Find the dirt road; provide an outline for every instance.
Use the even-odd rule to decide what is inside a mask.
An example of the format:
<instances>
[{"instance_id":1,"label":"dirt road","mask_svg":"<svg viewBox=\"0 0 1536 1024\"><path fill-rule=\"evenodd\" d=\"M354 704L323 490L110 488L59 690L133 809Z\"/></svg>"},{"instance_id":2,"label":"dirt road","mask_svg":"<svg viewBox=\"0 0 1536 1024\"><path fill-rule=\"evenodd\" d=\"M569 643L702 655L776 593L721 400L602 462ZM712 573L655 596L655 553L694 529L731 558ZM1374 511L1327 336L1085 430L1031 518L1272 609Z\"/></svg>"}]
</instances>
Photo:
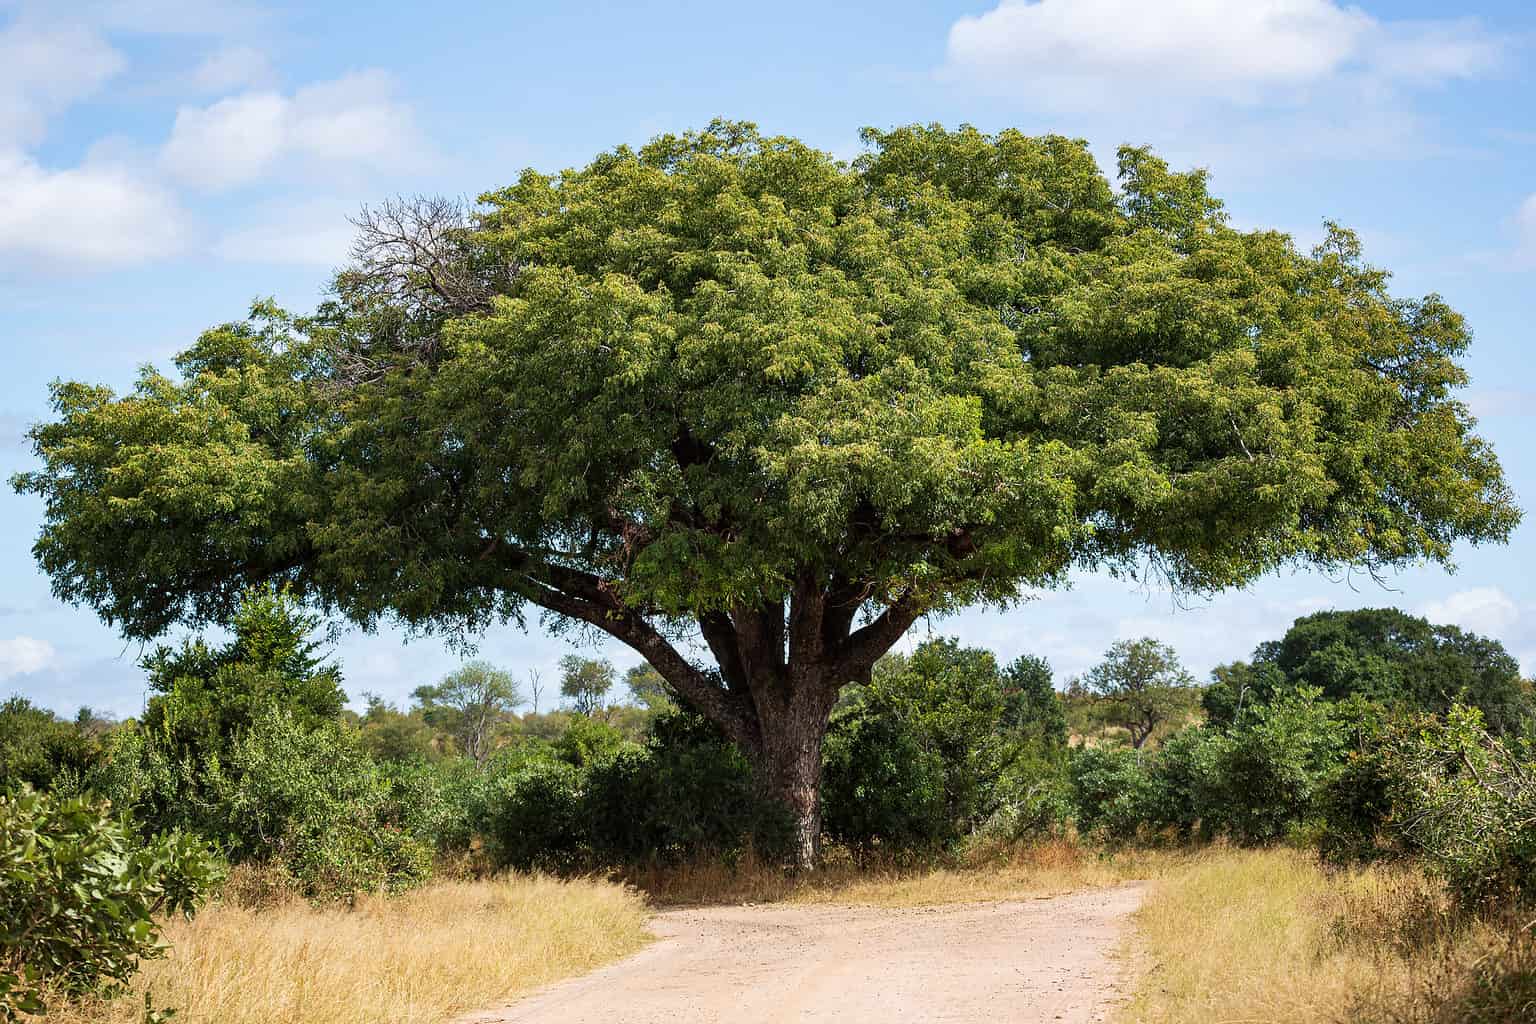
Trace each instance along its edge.
<instances>
[{"instance_id":1,"label":"dirt road","mask_svg":"<svg viewBox=\"0 0 1536 1024\"><path fill-rule=\"evenodd\" d=\"M1122 962L1115 960L1128 915L1141 902L1141 886L1129 885L1045 899L907 909L778 905L729 907L665 912L652 919L658 941L632 958L540 991L508 1007L463 1017L464 1024L725 1024L767 1024L781 1022L1032 1022L1083 1024L1105 1020L1122 985Z\"/></svg>"}]
</instances>

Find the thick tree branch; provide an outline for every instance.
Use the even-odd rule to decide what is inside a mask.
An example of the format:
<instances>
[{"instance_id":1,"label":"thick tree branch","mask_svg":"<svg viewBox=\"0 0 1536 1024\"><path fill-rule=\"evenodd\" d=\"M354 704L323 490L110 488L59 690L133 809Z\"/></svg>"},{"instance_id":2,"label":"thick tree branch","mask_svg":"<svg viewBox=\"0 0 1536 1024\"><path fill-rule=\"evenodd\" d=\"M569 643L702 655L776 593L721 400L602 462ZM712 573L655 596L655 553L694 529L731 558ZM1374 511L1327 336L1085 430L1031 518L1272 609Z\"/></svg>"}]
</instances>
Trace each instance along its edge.
<instances>
[{"instance_id":1,"label":"thick tree branch","mask_svg":"<svg viewBox=\"0 0 1536 1024\"><path fill-rule=\"evenodd\" d=\"M502 549L499 560L508 573L507 587L539 607L560 615L585 622L620 640L645 658L678 692L743 748L756 749L762 742L755 708L745 695L726 688L683 656L642 614L624 604L605 581L592 574L539 562L527 553L516 549Z\"/></svg>"},{"instance_id":2,"label":"thick tree branch","mask_svg":"<svg viewBox=\"0 0 1536 1024\"><path fill-rule=\"evenodd\" d=\"M850 680L864 678L876 659L885 653L928 608L927 604L917 597L916 592L909 588L871 622L851 634L838 652L833 662L834 676L833 686Z\"/></svg>"}]
</instances>

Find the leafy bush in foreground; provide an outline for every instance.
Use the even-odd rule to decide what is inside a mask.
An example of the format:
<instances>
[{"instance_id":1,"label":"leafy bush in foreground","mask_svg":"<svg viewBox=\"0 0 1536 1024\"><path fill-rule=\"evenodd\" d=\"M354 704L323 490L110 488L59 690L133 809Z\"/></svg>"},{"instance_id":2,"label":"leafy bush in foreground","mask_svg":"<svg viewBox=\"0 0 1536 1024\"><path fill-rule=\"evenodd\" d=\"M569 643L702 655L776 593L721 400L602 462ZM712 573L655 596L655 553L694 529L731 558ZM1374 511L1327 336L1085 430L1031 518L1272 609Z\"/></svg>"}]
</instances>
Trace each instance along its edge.
<instances>
[{"instance_id":1,"label":"leafy bush in foreground","mask_svg":"<svg viewBox=\"0 0 1536 1024\"><path fill-rule=\"evenodd\" d=\"M1460 901L1470 908L1536 900L1536 762L1527 744L1513 745L1488 735L1478 709L1454 706L1443 723L1431 719L1416 729L1401 729L1387 739L1386 761L1392 804L1392 826L1405 845L1423 856L1431 868L1444 877Z\"/></svg>"},{"instance_id":2,"label":"leafy bush in foreground","mask_svg":"<svg viewBox=\"0 0 1536 1024\"><path fill-rule=\"evenodd\" d=\"M156 916L168 912L192 913L221 878L221 867L201 842L177 833L141 843L123 823L112 816L108 804L83 797L61 797L24 788L0 796L0 1019L12 1020L20 1013L42 1012L42 987L72 995L120 987L137 971L140 960L163 955Z\"/></svg>"}]
</instances>

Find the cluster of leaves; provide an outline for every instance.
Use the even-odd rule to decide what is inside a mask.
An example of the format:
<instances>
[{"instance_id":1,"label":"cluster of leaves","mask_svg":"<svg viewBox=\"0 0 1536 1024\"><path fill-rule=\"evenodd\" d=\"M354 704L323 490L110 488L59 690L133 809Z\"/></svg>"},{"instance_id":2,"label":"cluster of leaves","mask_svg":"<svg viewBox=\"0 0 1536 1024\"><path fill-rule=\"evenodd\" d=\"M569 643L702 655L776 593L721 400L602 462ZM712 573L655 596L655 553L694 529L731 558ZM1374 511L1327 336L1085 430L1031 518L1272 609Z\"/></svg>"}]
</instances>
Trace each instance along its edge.
<instances>
[{"instance_id":1,"label":"cluster of leaves","mask_svg":"<svg viewBox=\"0 0 1536 1024\"><path fill-rule=\"evenodd\" d=\"M510 866L565 871L640 862L673 862L711 856L731 859L750 847L772 858L784 852L789 832L782 808L765 796L746 758L702 719L680 710L656 717L643 745L626 740L616 729L599 721L578 719L559 741L538 754L515 754L492 766L486 792L474 802L472 830L483 833L497 862Z\"/></svg>"},{"instance_id":2,"label":"cluster of leaves","mask_svg":"<svg viewBox=\"0 0 1536 1024\"><path fill-rule=\"evenodd\" d=\"M1336 844L1336 854L1357 857L1410 852L1445 878L1464 907L1479 908L1536 902L1536 746L1527 738L1498 737L1486 729L1480 709L1454 706L1446 716L1400 716L1377 723L1352 761L1352 780L1372 799L1351 805L1354 814L1342 817L1340 831L1354 842Z\"/></svg>"},{"instance_id":3,"label":"cluster of leaves","mask_svg":"<svg viewBox=\"0 0 1536 1024\"><path fill-rule=\"evenodd\" d=\"M50 991L72 995L119 988L135 973L141 960L161 956L158 916L167 913L191 913L221 880L221 864L200 841L183 834L168 834L144 841L104 803L85 797L41 793L25 786L0 795L0 1020L13 1020L21 1013L43 1013L43 994Z\"/></svg>"},{"instance_id":4,"label":"cluster of leaves","mask_svg":"<svg viewBox=\"0 0 1536 1024\"><path fill-rule=\"evenodd\" d=\"M23 697L15 696L0 703L0 789L24 784L39 789L79 790L84 778L99 764L102 753L102 734L109 725L95 717L88 708L82 708L74 721L62 721L50 711L36 706Z\"/></svg>"},{"instance_id":5,"label":"cluster of leaves","mask_svg":"<svg viewBox=\"0 0 1536 1024\"><path fill-rule=\"evenodd\" d=\"M344 699L338 669L321 658L316 619L301 612L286 592L261 588L248 593L232 621L233 639L217 649L196 638L175 649L161 648L146 660L154 695L141 722L120 728L109 738L106 758L86 781L132 815L146 835L174 828L196 833L215 843L232 862L260 862L289 874L298 890L313 898L345 898L358 891L407 886L430 872L431 847L398 827L390 780L361 748L356 733L338 722Z\"/></svg>"}]
</instances>

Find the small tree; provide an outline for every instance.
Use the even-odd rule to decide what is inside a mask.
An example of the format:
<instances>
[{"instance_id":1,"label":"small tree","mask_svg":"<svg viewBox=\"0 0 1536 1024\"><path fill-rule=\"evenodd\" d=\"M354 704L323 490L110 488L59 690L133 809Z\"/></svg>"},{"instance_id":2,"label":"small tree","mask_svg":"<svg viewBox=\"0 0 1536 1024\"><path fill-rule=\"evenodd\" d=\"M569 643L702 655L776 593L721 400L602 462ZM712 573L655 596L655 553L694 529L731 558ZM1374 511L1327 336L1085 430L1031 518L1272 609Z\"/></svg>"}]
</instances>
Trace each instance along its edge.
<instances>
[{"instance_id":1,"label":"small tree","mask_svg":"<svg viewBox=\"0 0 1536 1024\"><path fill-rule=\"evenodd\" d=\"M464 753L478 763L483 763L493 746L496 727L514 710L526 702L511 674L482 661L471 661L447 676L439 684L419 686L412 695L419 703L429 724L450 731Z\"/></svg>"},{"instance_id":2,"label":"small tree","mask_svg":"<svg viewBox=\"0 0 1536 1024\"><path fill-rule=\"evenodd\" d=\"M608 659L588 659L573 654L564 656L560 661L562 695L571 701L574 709L578 714L592 715L604 707L606 697L616 683L616 669Z\"/></svg>"},{"instance_id":3,"label":"small tree","mask_svg":"<svg viewBox=\"0 0 1536 1024\"><path fill-rule=\"evenodd\" d=\"M625 674L624 682L633 699L645 708L655 711L664 711L676 706L675 695L662 675L646 662L629 667Z\"/></svg>"},{"instance_id":4,"label":"small tree","mask_svg":"<svg viewBox=\"0 0 1536 1024\"><path fill-rule=\"evenodd\" d=\"M1051 666L1045 658L1033 655L1022 655L1007 666L1002 674L1006 704L1003 719L1005 725L1035 738L1052 747L1066 746L1068 733L1064 708L1054 686Z\"/></svg>"},{"instance_id":5,"label":"small tree","mask_svg":"<svg viewBox=\"0 0 1536 1024\"><path fill-rule=\"evenodd\" d=\"M1085 685L1103 702L1106 722L1126 728L1130 734L1132 746L1138 753L1158 725L1191 708L1193 701L1193 677L1179 662L1172 647L1150 638L1119 642L1109 648L1103 661L1084 676Z\"/></svg>"}]
</instances>

